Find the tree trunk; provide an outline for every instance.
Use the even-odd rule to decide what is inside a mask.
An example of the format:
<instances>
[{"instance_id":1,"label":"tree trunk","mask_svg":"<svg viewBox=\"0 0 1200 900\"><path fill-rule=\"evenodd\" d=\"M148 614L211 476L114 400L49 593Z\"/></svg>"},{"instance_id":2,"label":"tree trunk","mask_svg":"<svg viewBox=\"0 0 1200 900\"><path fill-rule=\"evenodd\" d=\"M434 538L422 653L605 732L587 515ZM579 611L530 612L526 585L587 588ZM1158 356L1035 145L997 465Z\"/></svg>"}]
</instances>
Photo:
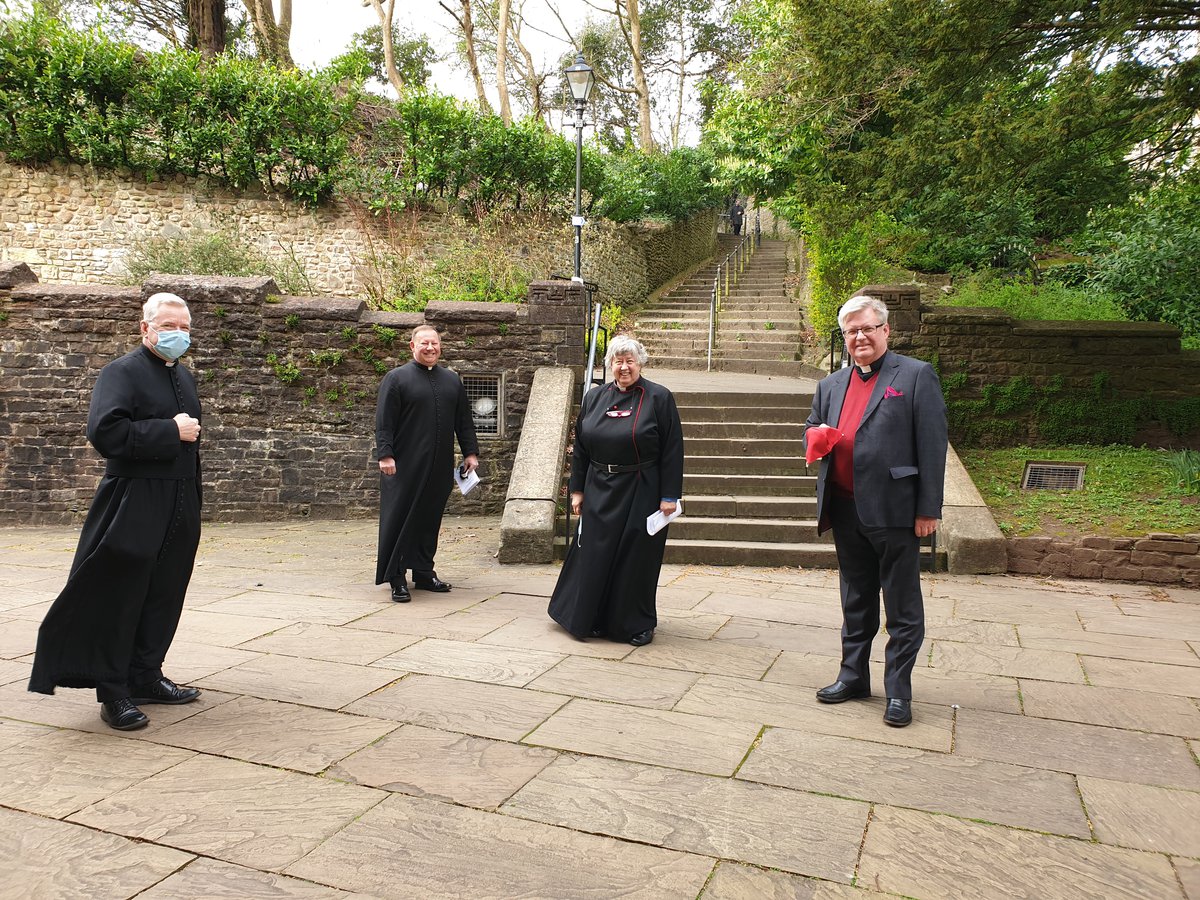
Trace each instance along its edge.
<instances>
[{"instance_id":1,"label":"tree trunk","mask_svg":"<svg viewBox=\"0 0 1200 900\"><path fill-rule=\"evenodd\" d=\"M463 12L460 24L462 29L469 66L476 90L478 104L481 111L486 112L493 111L487 98L479 66L476 50L473 17L471 7L471 0L460 0Z\"/></svg>"},{"instance_id":2,"label":"tree trunk","mask_svg":"<svg viewBox=\"0 0 1200 900\"><path fill-rule=\"evenodd\" d=\"M635 90L637 99L639 132L639 144L643 152L648 153L655 151L657 147L653 136L652 129L649 86L644 72L641 33L640 10L638 0L624 0L629 25L627 35L630 46Z\"/></svg>"},{"instance_id":3,"label":"tree trunk","mask_svg":"<svg viewBox=\"0 0 1200 900\"><path fill-rule=\"evenodd\" d=\"M398 96L403 96L404 83L399 74L395 61L393 39L393 21L395 0L387 0L385 5L378 0L371 0L371 4L380 18L385 67L388 80Z\"/></svg>"},{"instance_id":4,"label":"tree trunk","mask_svg":"<svg viewBox=\"0 0 1200 900\"><path fill-rule=\"evenodd\" d=\"M292 23L292 0L280 0L280 13L277 21L274 11L272 0L245 0L245 6L251 19L254 41L260 57L273 62L282 67L295 68L290 52L290 35Z\"/></svg>"},{"instance_id":5,"label":"tree trunk","mask_svg":"<svg viewBox=\"0 0 1200 900\"><path fill-rule=\"evenodd\" d=\"M225 19L226 5L225 0L186 0L186 10L188 26L188 45L199 50L205 58L211 58L224 52L226 48Z\"/></svg>"},{"instance_id":6,"label":"tree trunk","mask_svg":"<svg viewBox=\"0 0 1200 900\"><path fill-rule=\"evenodd\" d=\"M499 0L499 21L497 31L497 82L499 97L500 116L505 126L512 125L512 117L507 80L508 60L508 40L511 0Z\"/></svg>"}]
</instances>

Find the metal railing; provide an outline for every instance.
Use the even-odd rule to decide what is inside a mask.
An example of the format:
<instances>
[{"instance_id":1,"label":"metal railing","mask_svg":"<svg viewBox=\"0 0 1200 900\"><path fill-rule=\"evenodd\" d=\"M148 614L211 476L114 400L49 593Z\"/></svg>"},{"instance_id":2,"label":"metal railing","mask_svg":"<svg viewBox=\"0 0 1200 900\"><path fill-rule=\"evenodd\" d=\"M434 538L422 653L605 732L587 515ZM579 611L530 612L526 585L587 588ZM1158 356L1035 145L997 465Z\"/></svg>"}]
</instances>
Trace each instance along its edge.
<instances>
[{"instance_id":1,"label":"metal railing","mask_svg":"<svg viewBox=\"0 0 1200 900\"><path fill-rule=\"evenodd\" d=\"M737 285L738 278L761 244L761 236L756 213L755 231L742 234L737 244L717 266L710 298L709 323L707 349L707 370L711 371L717 324L717 319L723 300L727 299L731 288Z\"/></svg>"}]
</instances>

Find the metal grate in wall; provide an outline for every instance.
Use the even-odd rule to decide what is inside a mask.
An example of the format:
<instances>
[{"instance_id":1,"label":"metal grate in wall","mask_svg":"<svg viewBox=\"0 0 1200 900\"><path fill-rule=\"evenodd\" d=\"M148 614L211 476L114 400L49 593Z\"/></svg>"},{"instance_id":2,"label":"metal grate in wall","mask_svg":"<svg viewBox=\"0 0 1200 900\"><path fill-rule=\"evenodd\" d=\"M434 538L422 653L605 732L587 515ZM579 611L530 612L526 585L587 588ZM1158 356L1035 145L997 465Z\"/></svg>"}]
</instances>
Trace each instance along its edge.
<instances>
[{"instance_id":1,"label":"metal grate in wall","mask_svg":"<svg viewBox=\"0 0 1200 900\"><path fill-rule=\"evenodd\" d=\"M1082 490L1086 464L1034 462L1028 461L1025 466L1021 487L1026 490Z\"/></svg>"},{"instance_id":2,"label":"metal grate in wall","mask_svg":"<svg viewBox=\"0 0 1200 900\"><path fill-rule=\"evenodd\" d=\"M500 374L471 374L462 376L471 408L475 429L479 436L502 436L500 411L503 407L502 399L502 380Z\"/></svg>"}]
</instances>

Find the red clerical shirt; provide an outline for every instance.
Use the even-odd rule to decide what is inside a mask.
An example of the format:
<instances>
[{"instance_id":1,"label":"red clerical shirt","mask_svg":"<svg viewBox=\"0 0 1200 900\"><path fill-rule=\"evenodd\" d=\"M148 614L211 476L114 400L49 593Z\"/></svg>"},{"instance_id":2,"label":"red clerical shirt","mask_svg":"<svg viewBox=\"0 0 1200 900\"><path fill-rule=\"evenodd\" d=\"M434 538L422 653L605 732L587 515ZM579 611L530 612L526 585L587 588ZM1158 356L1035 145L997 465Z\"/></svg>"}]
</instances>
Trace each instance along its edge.
<instances>
[{"instance_id":1,"label":"red clerical shirt","mask_svg":"<svg viewBox=\"0 0 1200 900\"><path fill-rule=\"evenodd\" d=\"M853 496L853 453L855 437L873 388L876 373L864 380L857 367L849 379L849 384L836 427L842 432L842 436L833 450L828 477L836 494L842 496Z\"/></svg>"}]
</instances>

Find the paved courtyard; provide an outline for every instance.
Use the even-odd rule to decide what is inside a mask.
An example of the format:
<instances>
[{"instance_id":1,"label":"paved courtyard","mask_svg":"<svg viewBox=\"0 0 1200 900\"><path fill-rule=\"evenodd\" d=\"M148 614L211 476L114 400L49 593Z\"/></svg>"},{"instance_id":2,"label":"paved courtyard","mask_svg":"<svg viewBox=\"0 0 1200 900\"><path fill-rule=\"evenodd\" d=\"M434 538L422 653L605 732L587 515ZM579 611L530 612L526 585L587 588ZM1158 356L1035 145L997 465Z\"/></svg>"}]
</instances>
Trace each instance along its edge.
<instances>
[{"instance_id":1,"label":"paved courtyard","mask_svg":"<svg viewBox=\"0 0 1200 900\"><path fill-rule=\"evenodd\" d=\"M167 673L204 690L200 702L182 707L148 706L149 728L122 735L101 724L93 692L64 690L48 698L25 691L38 622L65 580L78 532L68 528L0 528L0 897L5 898L689 898L1122 898L1200 898L1200 592L998 576L930 576L927 581L928 640L914 679L914 725L902 730L884 726L882 697L830 707L816 704L812 692L836 675L839 638L834 572L669 566L662 571L658 637L647 647L573 640L544 615L556 567L500 567L496 519L447 519L438 571L456 589L399 606L373 580L373 521L209 525Z\"/></svg>"}]
</instances>

